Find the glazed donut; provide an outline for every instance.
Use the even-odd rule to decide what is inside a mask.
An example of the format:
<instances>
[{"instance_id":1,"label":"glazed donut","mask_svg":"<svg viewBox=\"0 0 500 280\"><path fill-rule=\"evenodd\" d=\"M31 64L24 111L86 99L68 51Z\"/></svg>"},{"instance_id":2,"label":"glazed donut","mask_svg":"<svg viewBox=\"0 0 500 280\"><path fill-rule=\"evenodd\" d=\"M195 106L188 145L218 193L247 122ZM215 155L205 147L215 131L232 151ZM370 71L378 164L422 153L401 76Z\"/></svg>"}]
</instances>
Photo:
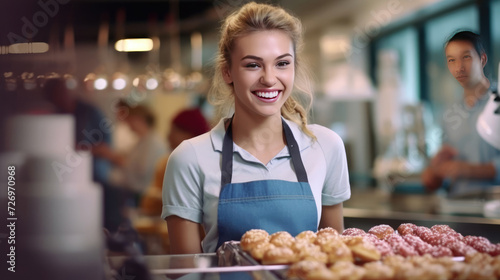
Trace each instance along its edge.
<instances>
[{"instance_id":1,"label":"glazed donut","mask_svg":"<svg viewBox=\"0 0 500 280\"><path fill-rule=\"evenodd\" d=\"M368 233L374 234L376 236L380 239L385 239L386 237L387 236L394 233L394 229L390 226L388 225L383 224L372 227L368 232Z\"/></svg>"},{"instance_id":2,"label":"glazed donut","mask_svg":"<svg viewBox=\"0 0 500 280\"><path fill-rule=\"evenodd\" d=\"M305 279L310 272L318 270L325 268L325 267L324 263L311 260L301 260L291 265L288 270L286 274L288 279L289 278L294 278Z\"/></svg>"},{"instance_id":3,"label":"glazed donut","mask_svg":"<svg viewBox=\"0 0 500 280\"><path fill-rule=\"evenodd\" d=\"M314 246L319 246L315 244L307 241L309 240L303 239L296 239L294 243L291 245L291 249L295 252L299 253L300 251L305 250L309 247Z\"/></svg>"},{"instance_id":4,"label":"glazed donut","mask_svg":"<svg viewBox=\"0 0 500 280\"><path fill-rule=\"evenodd\" d=\"M409 223L403 223L397 228L397 232L401 235L415 234L414 233L414 232L417 227L415 224Z\"/></svg>"},{"instance_id":5,"label":"glazed donut","mask_svg":"<svg viewBox=\"0 0 500 280\"><path fill-rule=\"evenodd\" d=\"M310 243L314 243L317 237L316 233L312 231L308 230L302 232L297 235L296 235L295 239L298 240L305 240Z\"/></svg>"},{"instance_id":6,"label":"glazed donut","mask_svg":"<svg viewBox=\"0 0 500 280\"><path fill-rule=\"evenodd\" d=\"M394 255L394 252L392 248L387 242L383 240L379 240L377 237L376 240L372 241L369 241L374 245L381 255L381 257L391 256Z\"/></svg>"},{"instance_id":7,"label":"glazed donut","mask_svg":"<svg viewBox=\"0 0 500 280\"><path fill-rule=\"evenodd\" d=\"M465 236L463 240L465 244L469 245L470 246L480 252L485 253L489 253L495 250L495 247L487 238L479 236Z\"/></svg>"},{"instance_id":8,"label":"glazed donut","mask_svg":"<svg viewBox=\"0 0 500 280\"><path fill-rule=\"evenodd\" d=\"M290 264L296 261L296 255L293 251L293 250L287 247L272 247L274 248L269 248L264 254L262 260L262 264L266 265L277 264Z\"/></svg>"},{"instance_id":9,"label":"glazed donut","mask_svg":"<svg viewBox=\"0 0 500 280\"><path fill-rule=\"evenodd\" d=\"M433 238L434 237L434 233L428 228L423 226L417 226L416 230L415 228L414 230L414 234L421 238L424 241L429 243L429 240Z\"/></svg>"},{"instance_id":10,"label":"glazed donut","mask_svg":"<svg viewBox=\"0 0 500 280\"><path fill-rule=\"evenodd\" d=\"M259 261L261 261L262 260L265 253L267 251L275 247L274 245L266 241L264 241L259 243L258 243L251 247L250 251L249 251L251 256L255 259Z\"/></svg>"},{"instance_id":11,"label":"glazed donut","mask_svg":"<svg viewBox=\"0 0 500 280\"><path fill-rule=\"evenodd\" d=\"M342 233L342 235L349 236L357 236L366 234L367 233L363 230L358 228L346 228Z\"/></svg>"},{"instance_id":12,"label":"glazed donut","mask_svg":"<svg viewBox=\"0 0 500 280\"><path fill-rule=\"evenodd\" d=\"M337 262L329 268L338 278L335 279L343 279L356 280L363 279L364 275L365 275L366 271L363 267L355 265L354 263L350 262L342 261L338 261L340 262Z\"/></svg>"},{"instance_id":13,"label":"glazed donut","mask_svg":"<svg viewBox=\"0 0 500 280\"><path fill-rule=\"evenodd\" d=\"M388 235L385 239L387 242L392 248L394 252L395 253L405 257L418 255L418 252L403 239L403 237L398 234L392 234Z\"/></svg>"},{"instance_id":14,"label":"glazed donut","mask_svg":"<svg viewBox=\"0 0 500 280\"><path fill-rule=\"evenodd\" d=\"M319 236L327 235L331 235L335 236L339 235L338 231L331 227L324 227L326 228L322 228L317 231L316 234L319 238Z\"/></svg>"},{"instance_id":15,"label":"glazed donut","mask_svg":"<svg viewBox=\"0 0 500 280\"><path fill-rule=\"evenodd\" d=\"M363 266L367 272L364 277L363 279L369 280L376 279L393 279L395 273L393 268L380 262L368 262L363 265Z\"/></svg>"},{"instance_id":16,"label":"glazed donut","mask_svg":"<svg viewBox=\"0 0 500 280\"><path fill-rule=\"evenodd\" d=\"M454 256L466 256L468 255L477 253L477 250L461 241L458 240L454 241L454 242L446 244L446 247L450 249L451 249L452 252Z\"/></svg>"},{"instance_id":17,"label":"glazed donut","mask_svg":"<svg viewBox=\"0 0 500 280\"><path fill-rule=\"evenodd\" d=\"M324 267L321 268L316 270L312 270L312 271L308 273L305 279L308 280L327 280L338 279L334 276L336 276L331 270L324 266Z\"/></svg>"},{"instance_id":18,"label":"glazed donut","mask_svg":"<svg viewBox=\"0 0 500 280\"><path fill-rule=\"evenodd\" d=\"M295 241L295 238L289 233L285 231L280 231L275 233L274 233L269 236L269 242L278 247L286 247L290 248Z\"/></svg>"},{"instance_id":19,"label":"glazed donut","mask_svg":"<svg viewBox=\"0 0 500 280\"><path fill-rule=\"evenodd\" d=\"M344 242L338 236L326 235L320 235L316 240L315 244L319 245L322 251L326 253L329 253L336 250L337 248L341 246L345 246Z\"/></svg>"},{"instance_id":20,"label":"glazed donut","mask_svg":"<svg viewBox=\"0 0 500 280\"><path fill-rule=\"evenodd\" d=\"M339 245L333 248L327 253L328 257L328 262L329 264L333 264L340 261L354 262L354 259L353 254L350 248L345 244L341 242Z\"/></svg>"},{"instance_id":21,"label":"glazed donut","mask_svg":"<svg viewBox=\"0 0 500 280\"><path fill-rule=\"evenodd\" d=\"M433 246L425 242L417 236L415 235L411 235L407 234L409 235L404 235L403 238L406 242L407 243L416 250L419 255L431 254L433 250Z\"/></svg>"},{"instance_id":22,"label":"glazed donut","mask_svg":"<svg viewBox=\"0 0 500 280\"><path fill-rule=\"evenodd\" d=\"M369 237L361 236L343 236L343 240L346 245L350 248L354 257L362 261L373 261L380 260L381 254L377 249L372 242L369 241Z\"/></svg>"},{"instance_id":23,"label":"glazed donut","mask_svg":"<svg viewBox=\"0 0 500 280\"><path fill-rule=\"evenodd\" d=\"M299 260L310 260L320 262L326 264L328 261L328 256L326 253L322 252L320 247L319 246L314 244L310 244L310 246L306 247L305 247L300 251L296 253Z\"/></svg>"},{"instance_id":24,"label":"glazed donut","mask_svg":"<svg viewBox=\"0 0 500 280\"><path fill-rule=\"evenodd\" d=\"M435 246L431 248L430 253L431 256L436 258L449 257L453 256L452 250L448 248L443 246Z\"/></svg>"},{"instance_id":25,"label":"glazed donut","mask_svg":"<svg viewBox=\"0 0 500 280\"><path fill-rule=\"evenodd\" d=\"M244 233L240 241L240 246L242 250L246 251L250 251L253 247L262 242L267 242L269 237L269 235L267 231L260 229L252 229Z\"/></svg>"},{"instance_id":26,"label":"glazed donut","mask_svg":"<svg viewBox=\"0 0 500 280\"><path fill-rule=\"evenodd\" d=\"M463 240L463 236L459 233L458 233L449 226L447 225L435 225L430 228L432 232L436 233L443 234L447 235L459 240Z\"/></svg>"}]
</instances>

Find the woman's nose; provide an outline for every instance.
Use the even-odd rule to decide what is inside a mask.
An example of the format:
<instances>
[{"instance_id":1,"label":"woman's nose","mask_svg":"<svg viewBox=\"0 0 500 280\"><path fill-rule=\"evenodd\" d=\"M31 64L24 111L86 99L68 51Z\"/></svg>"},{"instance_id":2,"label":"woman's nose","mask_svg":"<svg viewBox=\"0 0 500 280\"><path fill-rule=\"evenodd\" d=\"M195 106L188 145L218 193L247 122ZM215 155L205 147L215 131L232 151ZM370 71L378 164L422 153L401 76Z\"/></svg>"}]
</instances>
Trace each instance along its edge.
<instances>
[{"instance_id":1,"label":"woman's nose","mask_svg":"<svg viewBox=\"0 0 500 280\"><path fill-rule=\"evenodd\" d=\"M277 79L273 69L265 69L262 74L260 81L260 83L268 87L270 87L276 84L277 83Z\"/></svg>"}]
</instances>

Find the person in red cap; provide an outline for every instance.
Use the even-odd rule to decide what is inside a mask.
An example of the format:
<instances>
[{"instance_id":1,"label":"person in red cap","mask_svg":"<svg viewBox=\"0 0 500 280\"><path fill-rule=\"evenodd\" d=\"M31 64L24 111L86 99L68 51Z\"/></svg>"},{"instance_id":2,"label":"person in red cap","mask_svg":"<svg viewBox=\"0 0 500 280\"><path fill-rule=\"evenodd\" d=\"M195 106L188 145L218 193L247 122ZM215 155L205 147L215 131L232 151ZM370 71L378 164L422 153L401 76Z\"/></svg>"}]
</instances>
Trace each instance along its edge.
<instances>
[{"instance_id":1,"label":"person in red cap","mask_svg":"<svg viewBox=\"0 0 500 280\"><path fill-rule=\"evenodd\" d=\"M169 146L172 151L183 141L205 133L210 130L210 125L199 108L189 108L181 111L173 118L169 132L167 136ZM159 160L156 166L155 173L152 186L147 190L141 201L140 206L142 213L153 216L159 216L162 211L162 189L164 174L168 159L168 155Z\"/></svg>"},{"instance_id":2,"label":"person in red cap","mask_svg":"<svg viewBox=\"0 0 500 280\"><path fill-rule=\"evenodd\" d=\"M185 140L202 134L209 131L210 127L207 121L199 108L194 108L190 109L186 109L178 113L174 118L168 135L168 139L170 146L171 150L174 150L181 142Z\"/></svg>"}]
</instances>

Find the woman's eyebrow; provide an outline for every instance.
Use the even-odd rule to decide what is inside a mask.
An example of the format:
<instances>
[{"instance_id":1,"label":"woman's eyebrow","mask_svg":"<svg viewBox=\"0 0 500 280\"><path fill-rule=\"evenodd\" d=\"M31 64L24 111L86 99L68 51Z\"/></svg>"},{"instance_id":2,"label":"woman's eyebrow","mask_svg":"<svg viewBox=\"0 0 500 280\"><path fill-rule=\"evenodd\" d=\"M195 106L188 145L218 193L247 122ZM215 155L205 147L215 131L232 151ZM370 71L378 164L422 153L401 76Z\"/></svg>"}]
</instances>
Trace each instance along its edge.
<instances>
[{"instance_id":1,"label":"woman's eyebrow","mask_svg":"<svg viewBox=\"0 0 500 280\"><path fill-rule=\"evenodd\" d=\"M251 55L247 55L245 56L240 60L251 59L257 60L259 61L263 61L263 58L257 56ZM287 53L282 55L281 55L276 58L275 60L281 59L288 56L293 57L291 54Z\"/></svg>"}]
</instances>

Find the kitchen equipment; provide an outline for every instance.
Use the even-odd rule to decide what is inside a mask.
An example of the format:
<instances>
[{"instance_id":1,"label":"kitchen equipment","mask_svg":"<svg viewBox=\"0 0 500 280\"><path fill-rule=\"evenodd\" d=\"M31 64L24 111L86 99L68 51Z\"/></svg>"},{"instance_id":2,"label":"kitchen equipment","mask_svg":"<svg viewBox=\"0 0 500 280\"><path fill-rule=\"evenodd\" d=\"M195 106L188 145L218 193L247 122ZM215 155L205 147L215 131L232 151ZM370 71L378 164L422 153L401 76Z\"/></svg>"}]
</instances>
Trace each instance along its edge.
<instances>
[{"instance_id":1,"label":"kitchen equipment","mask_svg":"<svg viewBox=\"0 0 500 280\"><path fill-rule=\"evenodd\" d=\"M499 65L499 76L497 85L497 89L493 89L493 93L490 97L483 111L479 116L476 125L477 130L480 136L487 142L496 148L500 150L500 94L499 96L500 88L500 69L500 62Z\"/></svg>"}]
</instances>

